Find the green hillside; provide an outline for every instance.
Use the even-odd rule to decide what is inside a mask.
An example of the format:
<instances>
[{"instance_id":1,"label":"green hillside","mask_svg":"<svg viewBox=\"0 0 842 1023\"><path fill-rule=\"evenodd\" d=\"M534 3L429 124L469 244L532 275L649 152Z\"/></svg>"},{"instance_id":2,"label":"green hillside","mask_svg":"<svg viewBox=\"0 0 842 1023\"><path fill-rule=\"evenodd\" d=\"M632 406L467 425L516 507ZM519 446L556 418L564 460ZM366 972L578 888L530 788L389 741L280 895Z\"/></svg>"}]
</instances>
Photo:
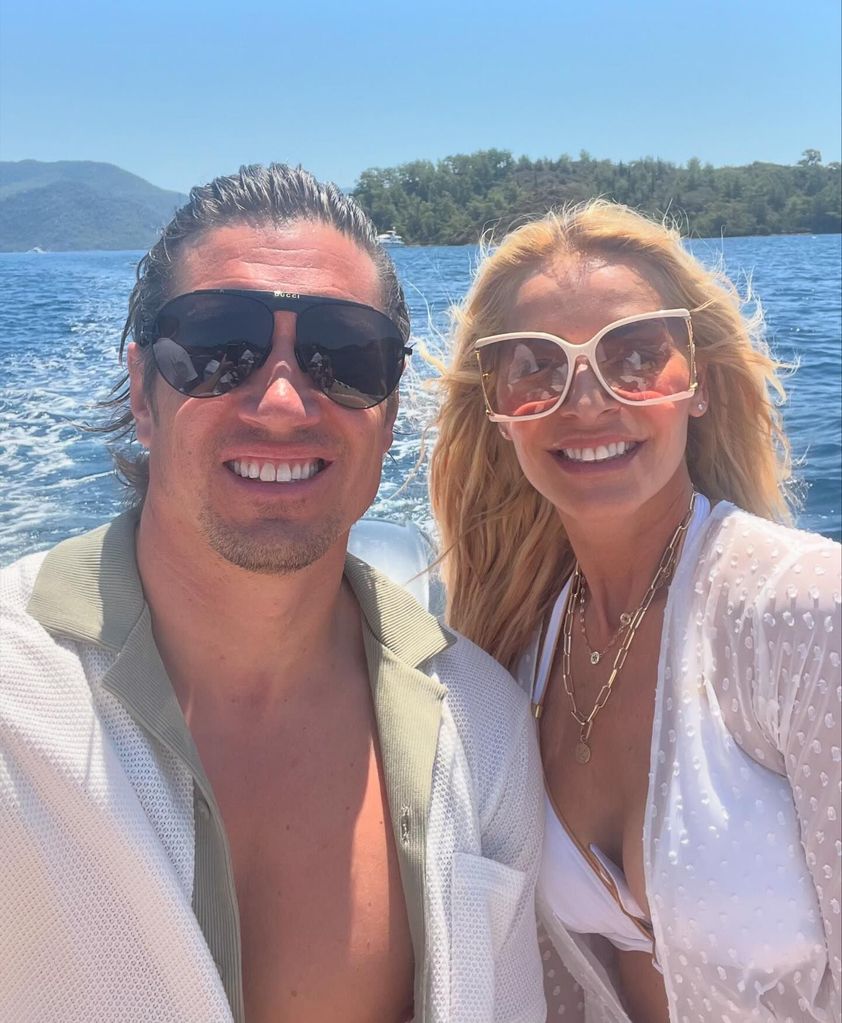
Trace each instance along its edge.
<instances>
[{"instance_id":1,"label":"green hillside","mask_svg":"<svg viewBox=\"0 0 842 1023\"><path fill-rule=\"evenodd\" d=\"M152 244L158 232L186 197L178 193L157 188L141 178L110 164L85 161L44 162L26 160L17 162L0 162L0 251L25 251L36 247L48 251L100 249L143 249Z\"/></svg>"},{"instance_id":2,"label":"green hillside","mask_svg":"<svg viewBox=\"0 0 842 1023\"><path fill-rule=\"evenodd\" d=\"M366 169L352 193L371 216L380 232L394 228L407 242L425 244L475 243L486 228L504 229L558 205L601 195L659 217L667 213L680 221L691 236L842 233L842 177L839 163L823 164L820 152L809 148L795 166L756 162L745 166L717 168L693 158L683 167L651 156L630 162L599 161L583 151L576 160L565 154L555 159L516 158L510 151L492 149L467 155L455 155L436 162L418 160L395 167Z\"/></svg>"}]
</instances>

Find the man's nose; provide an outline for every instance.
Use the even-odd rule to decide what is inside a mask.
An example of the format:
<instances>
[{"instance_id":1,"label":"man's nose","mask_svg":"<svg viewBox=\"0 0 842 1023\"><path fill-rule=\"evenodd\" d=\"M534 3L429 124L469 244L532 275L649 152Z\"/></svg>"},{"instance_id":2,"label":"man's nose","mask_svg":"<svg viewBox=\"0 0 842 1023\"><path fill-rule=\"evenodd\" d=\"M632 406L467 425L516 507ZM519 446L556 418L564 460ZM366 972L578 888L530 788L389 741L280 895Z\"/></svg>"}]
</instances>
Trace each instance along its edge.
<instances>
[{"instance_id":1,"label":"man's nose","mask_svg":"<svg viewBox=\"0 0 842 1023\"><path fill-rule=\"evenodd\" d=\"M272 348L265 362L253 375L243 393L245 418L264 420L282 417L305 426L321 418L322 400L310 376L300 368L295 355L295 314L288 312L277 312L275 316L275 326L272 339Z\"/></svg>"}]
</instances>

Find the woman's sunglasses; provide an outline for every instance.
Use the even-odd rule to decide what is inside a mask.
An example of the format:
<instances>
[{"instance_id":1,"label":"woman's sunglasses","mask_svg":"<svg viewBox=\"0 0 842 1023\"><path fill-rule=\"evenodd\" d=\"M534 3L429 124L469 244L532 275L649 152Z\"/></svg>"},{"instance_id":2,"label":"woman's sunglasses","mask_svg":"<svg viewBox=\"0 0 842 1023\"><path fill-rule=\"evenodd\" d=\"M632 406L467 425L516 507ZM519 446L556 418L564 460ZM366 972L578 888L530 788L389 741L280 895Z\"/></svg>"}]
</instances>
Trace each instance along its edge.
<instances>
[{"instance_id":1,"label":"woman's sunglasses","mask_svg":"<svg viewBox=\"0 0 842 1023\"><path fill-rule=\"evenodd\" d=\"M368 306L345 300L292 293L226 289L199 290L176 297L162 307L149 329L144 329L138 344L151 347L157 368L166 382L185 396L204 398L224 395L247 380L267 359L272 348L275 310L297 313L294 350L298 366L309 375L315 387L336 403L348 408L367 409L382 402L397 388L407 356L412 354L401 331L388 316Z\"/></svg>"},{"instance_id":2,"label":"woman's sunglasses","mask_svg":"<svg viewBox=\"0 0 842 1023\"><path fill-rule=\"evenodd\" d=\"M535 419L550 415L561 406L570 390L576 360L585 358L603 388L618 402L631 406L652 405L690 398L698 387L690 312L685 309L671 309L635 315L610 323L584 344L575 344L551 334L536 332L516 332L485 337L476 341L474 348L479 364L487 414L490 420L500 422Z\"/></svg>"}]
</instances>

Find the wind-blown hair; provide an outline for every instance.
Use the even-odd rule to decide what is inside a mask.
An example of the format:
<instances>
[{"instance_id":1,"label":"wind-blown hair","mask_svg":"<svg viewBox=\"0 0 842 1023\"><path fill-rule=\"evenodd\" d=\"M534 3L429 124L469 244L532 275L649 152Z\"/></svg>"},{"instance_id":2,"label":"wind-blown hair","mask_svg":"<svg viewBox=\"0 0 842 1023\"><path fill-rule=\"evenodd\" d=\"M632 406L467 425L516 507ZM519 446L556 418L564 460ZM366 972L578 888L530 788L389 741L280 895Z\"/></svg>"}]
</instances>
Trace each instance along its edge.
<instances>
[{"instance_id":1,"label":"wind-blown hair","mask_svg":"<svg viewBox=\"0 0 842 1023\"><path fill-rule=\"evenodd\" d=\"M744 316L738 291L723 274L705 268L683 247L678 231L612 202L596 200L553 212L510 232L486 257L461 308L455 311L454 343L450 366L441 368L442 402L438 418L438 437L430 465L431 504L440 529L443 577L447 588L447 621L511 669L548 611L573 566L572 551L560 518L552 504L532 487L521 471L514 449L486 417L473 344L480 337L502 332L504 317L522 283L551 262L599 257L631 263L649 276L667 306L691 310L699 371L706 384L709 406L705 416L689 419L686 459L693 485L713 502L724 499L768 519L789 520L790 451L776 402L785 396L778 374L781 367L770 355L763 337L763 319L759 303L751 317Z\"/></svg>"},{"instance_id":2,"label":"wind-blown hair","mask_svg":"<svg viewBox=\"0 0 842 1023\"><path fill-rule=\"evenodd\" d=\"M151 322L171 295L170 290L181 252L199 238L218 228L241 224L259 227L288 225L299 221L328 224L357 244L373 261L381 284L383 309L407 337L409 333L409 314L393 262L377 238L376 228L360 206L331 183L322 183L302 168L273 163L267 166L251 165L241 167L237 174L217 177L208 184L192 188L187 202L175 212L156 243L139 262L120 344L121 358L127 342L140 339L143 326ZM112 390L110 398L98 404L111 415L108 423L95 431L130 440L134 437L134 418L131 410L128 372L123 374ZM112 453L119 475L133 488L135 500L140 504L145 496L149 478L147 453L130 456L114 448ZM150 347L142 349L144 390L152 398L156 369Z\"/></svg>"}]
</instances>

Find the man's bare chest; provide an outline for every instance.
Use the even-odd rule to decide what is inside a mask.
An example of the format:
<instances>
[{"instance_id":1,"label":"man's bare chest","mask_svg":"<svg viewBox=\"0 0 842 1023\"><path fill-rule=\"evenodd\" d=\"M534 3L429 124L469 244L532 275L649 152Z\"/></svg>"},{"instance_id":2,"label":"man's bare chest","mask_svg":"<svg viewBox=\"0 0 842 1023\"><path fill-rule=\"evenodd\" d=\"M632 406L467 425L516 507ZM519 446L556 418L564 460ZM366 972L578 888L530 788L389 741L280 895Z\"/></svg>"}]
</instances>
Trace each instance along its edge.
<instances>
[{"instance_id":1,"label":"man's bare chest","mask_svg":"<svg viewBox=\"0 0 842 1023\"><path fill-rule=\"evenodd\" d=\"M384 779L371 720L351 717L341 727L301 722L295 733L278 736L275 742L245 745L235 759L230 748L207 768L220 807L231 852L240 917L245 1002L249 1023L290 1019L303 1022L328 1018L393 1020L400 1023L412 1012L413 956ZM311 728L323 734L307 736Z\"/></svg>"}]
</instances>

